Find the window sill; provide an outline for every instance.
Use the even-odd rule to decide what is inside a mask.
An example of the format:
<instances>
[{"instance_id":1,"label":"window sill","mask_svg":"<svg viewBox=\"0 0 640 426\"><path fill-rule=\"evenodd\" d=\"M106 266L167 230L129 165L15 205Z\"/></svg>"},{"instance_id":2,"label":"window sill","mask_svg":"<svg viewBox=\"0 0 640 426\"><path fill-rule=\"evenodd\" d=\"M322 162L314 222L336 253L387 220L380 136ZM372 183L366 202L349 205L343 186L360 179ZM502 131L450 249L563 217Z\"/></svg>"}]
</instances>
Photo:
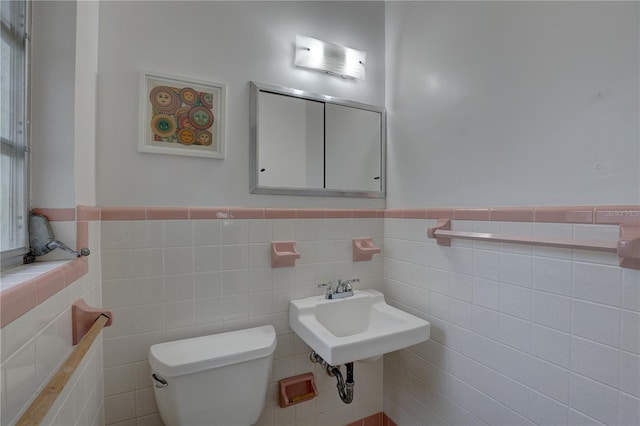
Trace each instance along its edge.
<instances>
[{"instance_id":1,"label":"window sill","mask_svg":"<svg viewBox=\"0 0 640 426\"><path fill-rule=\"evenodd\" d=\"M88 272L88 260L85 256L77 259L59 261L37 262L32 264L24 265L2 272L0 287L0 329L35 307L77 280Z\"/></svg>"}]
</instances>

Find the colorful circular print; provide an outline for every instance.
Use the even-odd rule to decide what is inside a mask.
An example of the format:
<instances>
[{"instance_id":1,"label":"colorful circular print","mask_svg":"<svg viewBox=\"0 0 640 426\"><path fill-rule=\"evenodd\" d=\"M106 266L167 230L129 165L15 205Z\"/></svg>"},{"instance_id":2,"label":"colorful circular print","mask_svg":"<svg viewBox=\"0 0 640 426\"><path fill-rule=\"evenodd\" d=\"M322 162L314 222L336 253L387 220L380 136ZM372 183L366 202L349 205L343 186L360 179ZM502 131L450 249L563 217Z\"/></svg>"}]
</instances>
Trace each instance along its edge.
<instances>
[{"instance_id":1,"label":"colorful circular print","mask_svg":"<svg viewBox=\"0 0 640 426\"><path fill-rule=\"evenodd\" d=\"M176 124L174 118L170 116L162 114L158 114L153 117L151 121L151 126L153 133L159 136L164 137L168 137L173 134L176 130Z\"/></svg>"},{"instance_id":2,"label":"colorful circular print","mask_svg":"<svg viewBox=\"0 0 640 426\"><path fill-rule=\"evenodd\" d=\"M188 111L178 117L178 127L182 129L183 128L188 128L192 129L194 128L189 119L189 116Z\"/></svg>"},{"instance_id":3,"label":"colorful circular print","mask_svg":"<svg viewBox=\"0 0 640 426\"><path fill-rule=\"evenodd\" d=\"M185 145L189 145L193 144L196 140L196 136L195 132L191 129L181 129L178 134L178 138L179 142Z\"/></svg>"},{"instance_id":4,"label":"colorful circular print","mask_svg":"<svg viewBox=\"0 0 640 426\"><path fill-rule=\"evenodd\" d=\"M189 120L194 127L199 130L205 130L209 128L214 123L214 118L212 112L208 109L204 107L195 107L190 110L189 115Z\"/></svg>"},{"instance_id":5,"label":"colorful circular print","mask_svg":"<svg viewBox=\"0 0 640 426\"><path fill-rule=\"evenodd\" d=\"M153 108L157 110L162 113L171 113L177 109L180 105L180 99L170 87L166 86L157 86L150 91L149 98Z\"/></svg>"},{"instance_id":6,"label":"colorful circular print","mask_svg":"<svg viewBox=\"0 0 640 426\"><path fill-rule=\"evenodd\" d=\"M200 101L203 106L209 109L213 109L213 94L211 93L204 92L200 92Z\"/></svg>"},{"instance_id":7,"label":"colorful circular print","mask_svg":"<svg viewBox=\"0 0 640 426\"><path fill-rule=\"evenodd\" d=\"M181 116L185 115L183 114L188 114L188 113L190 109L189 107L180 107L175 111L175 115L180 121ZM178 126L181 127L183 126Z\"/></svg>"},{"instance_id":8,"label":"colorful circular print","mask_svg":"<svg viewBox=\"0 0 640 426\"><path fill-rule=\"evenodd\" d=\"M211 132L207 130L198 131L195 142L196 143L200 145L207 146L211 145L213 141L213 137Z\"/></svg>"},{"instance_id":9,"label":"colorful circular print","mask_svg":"<svg viewBox=\"0 0 640 426\"><path fill-rule=\"evenodd\" d=\"M183 103L187 105L191 105L195 104L198 100L198 94L194 89L188 87L184 88L180 91L180 96Z\"/></svg>"}]
</instances>

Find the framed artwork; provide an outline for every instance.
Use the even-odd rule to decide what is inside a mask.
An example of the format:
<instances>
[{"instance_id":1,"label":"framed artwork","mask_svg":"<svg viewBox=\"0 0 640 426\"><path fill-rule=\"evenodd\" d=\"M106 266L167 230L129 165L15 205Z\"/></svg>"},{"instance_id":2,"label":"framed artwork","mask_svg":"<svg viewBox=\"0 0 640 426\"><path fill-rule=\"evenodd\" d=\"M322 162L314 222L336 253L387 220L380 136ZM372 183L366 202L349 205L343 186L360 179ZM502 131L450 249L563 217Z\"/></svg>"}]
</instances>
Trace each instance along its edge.
<instances>
[{"instance_id":1,"label":"framed artwork","mask_svg":"<svg viewBox=\"0 0 640 426\"><path fill-rule=\"evenodd\" d=\"M224 84L144 72L141 76L140 87L140 123L139 152L216 158L223 159L225 155L224 124L225 120L226 88Z\"/></svg>"}]
</instances>

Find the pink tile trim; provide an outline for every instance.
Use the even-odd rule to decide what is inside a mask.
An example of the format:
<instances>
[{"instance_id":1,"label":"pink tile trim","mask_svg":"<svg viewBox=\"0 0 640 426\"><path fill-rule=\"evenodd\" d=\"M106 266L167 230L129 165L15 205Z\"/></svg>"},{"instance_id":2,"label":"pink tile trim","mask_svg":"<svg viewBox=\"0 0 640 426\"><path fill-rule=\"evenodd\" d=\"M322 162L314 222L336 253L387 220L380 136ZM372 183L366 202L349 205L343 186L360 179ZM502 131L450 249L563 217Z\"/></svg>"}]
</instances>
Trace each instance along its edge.
<instances>
[{"instance_id":1,"label":"pink tile trim","mask_svg":"<svg viewBox=\"0 0 640 426\"><path fill-rule=\"evenodd\" d=\"M372 209L356 209L352 210L352 217L355 218L376 218L379 211L380 210Z\"/></svg>"},{"instance_id":2,"label":"pink tile trim","mask_svg":"<svg viewBox=\"0 0 640 426\"><path fill-rule=\"evenodd\" d=\"M374 414L363 419L363 426L382 426L383 422L383 416L382 411L378 413Z\"/></svg>"},{"instance_id":3,"label":"pink tile trim","mask_svg":"<svg viewBox=\"0 0 640 426\"><path fill-rule=\"evenodd\" d=\"M5 326L35 307L38 303L37 298L37 290L35 285L31 282L26 282L18 286L5 290L0 293L0 328Z\"/></svg>"},{"instance_id":4,"label":"pink tile trim","mask_svg":"<svg viewBox=\"0 0 640 426\"><path fill-rule=\"evenodd\" d=\"M384 218L404 218L404 210L402 209L386 209L384 212Z\"/></svg>"},{"instance_id":5,"label":"pink tile trim","mask_svg":"<svg viewBox=\"0 0 640 426\"><path fill-rule=\"evenodd\" d=\"M76 249L79 250L84 247L88 247L89 241L89 230L88 222L82 221L77 221L76 224Z\"/></svg>"},{"instance_id":6,"label":"pink tile trim","mask_svg":"<svg viewBox=\"0 0 640 426\"><path fill-rule=\"evenodd\" d=\"M40 304L64 288L65 284L64 275L61 268L57 268L30 281L35 285L37 293L37 304Z\"/></svg>"},{"instance_id":7,"label":"pink tile trim","mask_svg":"<svg viewBox=\"0 0 640 426\"><path fill-rule=\"evenodd\" d=\"M147 207L146 210L146 220L174 220L189 219L189 207Z\"/></svg>"},{"instance_id":8,"label":"pink tile trim","mask_svg":"<svg viewBox=\"0 0 640 426\"><path fill-rule=\"evenodd\" d=\"M614 205L610 206L599 206L595 208L594 223L599 224L614 224L640 226L640 205Z\"/></svg>"},{"instance_id":9,"label":"pink tile trim","mask_svg":"<svg viewBox=\"0 0 640 426\"><path fill-rule=\"evenodd\" d=\"M490 218L490 212L488 208L455 208L454 211L454 219L459 220L473 220L488 221Z\"/></svg>"},{"instance_id":10,"label":"pink tile trim","mask_svg":"<svg viewBox=\"0 0 640 426\"><path fill-rule=\"evenodd\" d=\"M348 209L327 209L329 210L325 210L326 219L327 218L352 218L352 210Z\"/></svg>"},{"instance_id":11,"label":"pink tile trim","mask_svg":"<svg viewBox=\"0 0 640 426\"><path fill-rule=\"evenodd\" d=\"M189 210L191 219L227 219L229 216L229 207L191 207Z\"/></svg>"},{"instance_id":12,"label":"pink tile trim","mask_svg":"<svg viewBox=\"0 0 640 426\"><path fill-rule=\"evenodd\" d=\"M386 210L385 209L381 209L376 211L376 217L379 218L384 218Z\"/></svg>"},{"instance_id":13,"label":"pink tile trim","mask_svg":"<svg viewBox=\"0 0 640 426\"><path fill-rule=\"evenodd\" d=\"M295 209L276 209L267 208L265 211L265 219L294 219L297 217Z\"/></svg>"},{"instance_id":14,"label":"pink tile trim","mask_svg":"<svg viewBox=\"0 0 640 426\"><path fill-rule=\"evenodd\" d=\"M390 418L385 414L387 413L383 413L383 426L397 426L397 424Z\"/></svg>"},{"instance_id":15,"label":"pink tile trim","mask_svg":"<svg viewBox=\"0 0 640 426\"><path fill-rule=\"evenodd\" d=\"M229 219L265 219L265 208L229 208Z\"/></svg>"},{"instance_id":16,"label":"pink tile trim","mask_svg":"<svg viewBox=\"0 0 640 426\"><path fill-rule=\"evenodd\" d=\"M46 216L49 221L76 221L76 208L34 208L33 211L34 213Z\"/></svg>"},{"instance_id":17,"label":"pink tile trim","mask_svg":"<svg viewBox=\"0 0 640 426\"><path fill-rule=\"evenodd\" d=\"M76 209L76 216L78 221L99 221L101 217L101 207L79 205Z\"/></svg>"},{"instance_id":18,"label":"pink tile trim","mask_svg":"<svg viewBox=\"0 0 640 426\"><path fill-rule=\"evenodd\" d=\"M490 221L504 221L527 222L533 222L534 218L534 207L519 207L505 208L499 207L501 208L490 208Z\"/></svg>"},{"instance_id":19,"label":"pink tile trim","mask_svg":"<svg viewBox=\"0 0 640 426\"><path fill-rule=\"evenodd\" d=\"M426 209L405 209L404 212L404 218L411 219L425 219L426 217Z\"/></svg>"},{"instance_id":20,"label":"pink tile trim","mask_svg":"<svg viewBox=\"0 0 640 426\"><path fill-rule=\"evenodd\" d=\"M77 259L70 263L64 265L60 268L63 274L64 278L64 283L65 287L70 285L88 273L89 268L88 263L88 258L83 257Z\"/></svg>"},{"instance_id":21,"label":"pink tile trim","mask_svg":"<svg viewBox=\"0 0 640 426\"><path fill-rule=\"evenodd\" d=\"M426 214L426 219L454 219L454 208L428 208Z\"/></svg>"},{"instance_id":22,"label":"pink tile trim","mask_svg":"<svg viewBox=\"0 0 640 426\"><path fill-rule=\"evenodd\" d=\"M321 209L297 209L296 211L296 215L298 219L307 219L320 218L324 218L326 217L325 212L325 210Z\"/></svg>"},{"instance_id":23,"label":"pink tile trim","mask_svg":"<svg viewBox=\"0 0 640 426\"><path fill-rule=\"evenodd\" d=\"M535 222L562 223L578 223L589 224L593 223L594 211L594 206L563 206L561 207L536 207L534 213L534 218Z\"/></svg>"},{"instance_id":24,"label":"pink tile trim","mask_svg":"<svg viewBox=\"0 0 640 426\"><path fill-rule=\"evenodd\" d=\"M104 221L131 220L146 220L146 207L101 207L101 220Z\"/></svg>"}]
</instances>

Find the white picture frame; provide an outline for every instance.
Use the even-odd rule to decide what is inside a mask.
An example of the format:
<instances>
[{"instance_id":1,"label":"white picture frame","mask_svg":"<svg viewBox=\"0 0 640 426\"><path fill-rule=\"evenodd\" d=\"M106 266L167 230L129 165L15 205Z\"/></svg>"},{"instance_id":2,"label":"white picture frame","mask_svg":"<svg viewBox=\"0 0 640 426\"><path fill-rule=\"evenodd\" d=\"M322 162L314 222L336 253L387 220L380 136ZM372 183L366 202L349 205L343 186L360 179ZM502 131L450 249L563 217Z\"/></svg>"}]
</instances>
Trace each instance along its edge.
<instances>
[{"instance_id":1,"label":"white picture frame","mask_svg":"<svg viewBox=\"0 0 640 426\"><path fill-rule=\"evenodd\" d=\"M140 89L139 136L138 151L149 153L225 159L226 89L226 84L150 72L141 72L140 77Z\"/></svg>"}]
</instances>

